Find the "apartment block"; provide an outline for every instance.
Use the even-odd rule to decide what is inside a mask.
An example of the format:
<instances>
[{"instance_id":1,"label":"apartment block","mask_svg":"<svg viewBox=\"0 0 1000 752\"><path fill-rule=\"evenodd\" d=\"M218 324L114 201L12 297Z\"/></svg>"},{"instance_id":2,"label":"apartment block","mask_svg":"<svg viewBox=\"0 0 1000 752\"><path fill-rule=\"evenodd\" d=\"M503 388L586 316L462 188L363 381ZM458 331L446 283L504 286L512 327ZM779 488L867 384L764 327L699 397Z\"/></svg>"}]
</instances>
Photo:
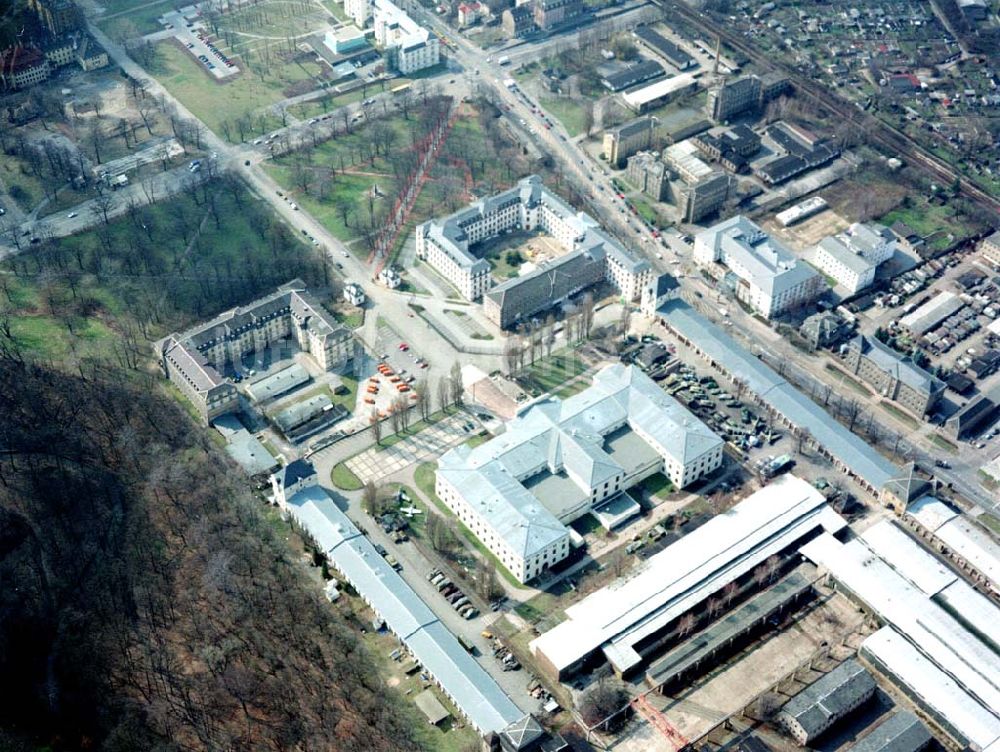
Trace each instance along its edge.
<instances>
[{"instance_id":1,"label":"apartment block","mask_svg":"<svg viewBox=\"0 0 1000 752\"><path fill-rule=\"evenodd\" d=\"M659 159L659 155L655 152L648 152L642 151L629 158L627 162L627 179L646 195L657 201L667 201L671 195L670 182L672 175L668 167Z\"/></svg>"},{"instance_id":2,"label":"apartment block","mask_svg":"<svg viewBox=\"0 0 1000 752\"><path fill-rule=\"evenodd\" d=\"M617 167L625 163L628 158L641 150L657 149L663 136L663 130L659 120L650 116L637 119L605 131L603 143L603 152L609 163Z\"/></svg>"},{"instance_id":3,"label":"apartment block","mask_svg":"<svg viewBox=\"0 0 1000 752\"><path fill-rule=\"evenodd\" d=\"M405 75L436 65L440 62L440 44L436 35L420 25L401 9L389 0L375 0L373 6L375 41L384 51L390 67Z\"/></svg>"},{"instance_id":4,"label":"apartment block","mask_svg":"<svg viewBox=\"0 0 1000 752\"><path fill-rule=\"evenodd\" d=\"M328 371L347 371L353 360L355 345L351 332L328 314L299 280L294 280L271 294L245 306L234 308L184 333L174 333L156 343L156 350L166 377L180 389L199 412L206 423L219 415L238 409L238 395L232 383L223 375L226 365L239 364L243 356L252 353L262 354L265 348L281 340L291 339L303 351L309 353L320 367Z\"/></svg>"},{"instance_id":5,"label":"apartment block","mask_svg":"<svg viewBox=\"0 0 1000 752\"><path fill-rule=\"evenodd\" d=\"M748 219L740 215L719 223L695 236L693 256L695 262L731 286L737 298L768 320L813 301L822 293L824 285L821 276L807 265L799 263L796 258L787 248Z\"/></svg>"},{"instance_id":6,"label":"apartment block","mask_svg":"<svg viewBox=\"0 0 1000 752\"><path fill-rule=\"evenodd\" d=\"M945 384L919 366L908 356L902 355L873 337L859 335L848 343L845 354L845 361L851 373L856 374L878 391L881 396L894 400L915 415L922 416L932 411L944 392Z\"/></svg>"},{"instance_id":7,"label":"apartment block","mask_svg":"<svg viewBox=\"0 0 1000 752\"><path fill-rule=\"evenodd\" d=\"M826 274L832 277L852 295L868 287L873 283L878 266L891 258L895 250L895 237L889 229L879 224L866 225L856 222L842 233L824 238L817 246L815 260L820 269Z\"/></svg>"}]
</instances>

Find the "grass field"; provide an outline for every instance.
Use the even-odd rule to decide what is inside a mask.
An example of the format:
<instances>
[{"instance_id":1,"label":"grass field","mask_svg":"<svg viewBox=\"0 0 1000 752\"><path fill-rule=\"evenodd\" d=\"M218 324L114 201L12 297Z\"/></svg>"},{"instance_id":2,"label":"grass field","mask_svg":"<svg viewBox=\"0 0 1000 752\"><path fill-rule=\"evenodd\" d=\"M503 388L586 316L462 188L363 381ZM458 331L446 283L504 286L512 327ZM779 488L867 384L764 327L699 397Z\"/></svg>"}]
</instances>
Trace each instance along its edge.
<instances>
[{"instance_id":1,"label":"grass field","mask_svg":"<svg viewBox=\"0 0 1000 752\"><path fill-rule=\"evenodd\" d=\"M106 11L98 20L98 24L103 31L113 38L132 39L164 28L157 22L160 15L173 9L174 5L170 0L163 0L148 2L141 0L103 0L99 3Z\"/></svg>"},{"instance_id":2,"label":"grass field","mask_svg":"<svg viewBox=\"0 0 1000 752\"><path fill-rule=\"evenodd\" d=\"M898 221L904 222L924 237L930 237L928 244L935 249L942 249L951 245L954 239L967 237L978 230L974 223L959 213L950 202L939 205L917 198L910 201L910 205L900 205L882 217L879 221L889 226Z\"/></svg>"},{"instance_id":3,"label":"grass field","mask_svg":"<svg viewBox=\"0 0 1000 752\"><path fill-rule=\"evenodd\" d=\"M541 97L539 102L543 109L563 124L569 136L576 136L582 134L585 127L583 106L577 100L567 97Z\"/></svg>"},{"instance_id":4,"label":"grass field","mask_svg":"<svg viewBox=\"0 0 1000 752\"><path fill-rule=\"evenodd\" d=\"M348 468L344 462L340 462L334 466L331 473L331 481L334 486L345 491L353 491L360 490L363 486L359 478Z\"/></svg>"},{"instance_id":5,"label":"grass field","mask_svg":"<svg viewBox=\"0 0 1000 752\"><path fill-rule=\"evenodd\" d=\"M525 369L525 373L517 379L525 389L534 395L552 391L570 379L581 374L589 367L571 351L562 351L551 356L540 360Z\"/></svg>"},{"instance_id":6,"label":"grass field","mask_svg":"<svg viewBox=\"0 0 1000 752\"><path fill-rule=\"evenodd\" d=\"M217 82L187 51L183 50L171 40L157 44L157 59L150 72L196 116L218 135L224 136L229 128L229 140L239 141L238 132L234 125L237 119L250 114L254 133L260 136L281 124L276 115L259 113L262 108L285 99L291 87L307 82L307 88L311 89L310 79L319 86L320 67L313 61L297 62L275 62L263 77L246 70L243 62L237 62L243 72L223 83Z\"/></svg>"},{"instance_id":7,"label":"grass field","mask_svg":"<svg viewBox=\"0 0 1000 752\"><path fill-rule=\"evenodd\" d=\"M377 228L395 195L400 164L419 148L432 112L418 105L411 109L408 120L401 113L376 118L321 144L265 163L265 169L292 196L333 234L344 242L362 238L367 227L374 223ZM416 224L461 206L470 197L465 190L477 195L515 181L527 168L520 154L500 136L491 139L484 130L479 113L465 105L453 126L427 181L423 185L406 222L397 235L392 253L397 252L410 237ZM369 250L365 242L352 243L349 250L366 258ZM378 185L379 195L369 201L373 185ZM382 145L375 154L375 134Z\"/></svg>"},{"instance_id":8,"label":"grass field","mask_svg":"<svg viewBox=\"0 0 1000 752\"><path fill-rule=\"evenodd\" d=\"M466 540L484 559L492 561L498 573L510 584L517 589L523 587L497 557L482 544L476 536L472 533L436 495L435 486L436 462L424 462L417 467L414 473L414 479L420 491L438 510Z\"/></svg>"},{"instance_id":9,"label":"grass field","mask_svg":"<svg viewBox=\"0 0 1000 752\"><path fill-rule=\"evenodd\" d=\"M958 453L958 446L947 439L937 434L932 434L930 437L930 441L943 450L953 454Z\"/></svg>"}]
</instances>

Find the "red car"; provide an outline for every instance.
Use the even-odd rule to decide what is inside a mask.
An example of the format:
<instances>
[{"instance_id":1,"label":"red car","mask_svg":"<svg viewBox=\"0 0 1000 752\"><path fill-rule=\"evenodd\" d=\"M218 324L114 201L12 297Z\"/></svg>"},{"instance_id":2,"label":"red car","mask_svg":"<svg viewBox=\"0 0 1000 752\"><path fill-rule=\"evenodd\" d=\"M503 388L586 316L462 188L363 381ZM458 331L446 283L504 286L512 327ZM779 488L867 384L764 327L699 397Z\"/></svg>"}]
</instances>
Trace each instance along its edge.
<instances>
[{"instance_id":1,"label":"red car","mask_svg":"<svg viewBox=\"0 0 1000 752\"><path fill-rule=\"evenodd\" d=\"M405 343L400 343L401 344L397 348L401 351L405 351L409 350L409 346Z\"/></svg>"}]
</instances>

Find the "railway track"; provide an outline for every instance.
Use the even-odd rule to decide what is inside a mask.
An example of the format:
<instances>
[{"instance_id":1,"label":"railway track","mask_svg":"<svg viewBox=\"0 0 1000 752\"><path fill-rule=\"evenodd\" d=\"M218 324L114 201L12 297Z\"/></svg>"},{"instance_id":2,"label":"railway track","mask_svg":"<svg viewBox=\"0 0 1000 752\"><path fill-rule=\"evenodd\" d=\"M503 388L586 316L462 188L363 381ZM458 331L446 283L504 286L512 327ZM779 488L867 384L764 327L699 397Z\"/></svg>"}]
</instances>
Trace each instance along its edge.
<instances>
[{"instance_id":1,"label":"railway track","mask_svg":"<svg viewBox=\"0 0 1000 752\"><path fill-rule=\"evenodd\" d=\"M1000 215L1000 199L977 185L894 127L857 108L826 87L818 84L787 65L771 59L742 38L707 20L698 12L682 3L669 0L650 0L669 15L676 14L709 36L719 36L724 44L741 53L754 62L768 68L777 68L789 77L798 92L840 117L857 124L875 144L927 172L943 185L952 185L957 179L960 193L987 210Z\"/></svg>"}]
</instances>

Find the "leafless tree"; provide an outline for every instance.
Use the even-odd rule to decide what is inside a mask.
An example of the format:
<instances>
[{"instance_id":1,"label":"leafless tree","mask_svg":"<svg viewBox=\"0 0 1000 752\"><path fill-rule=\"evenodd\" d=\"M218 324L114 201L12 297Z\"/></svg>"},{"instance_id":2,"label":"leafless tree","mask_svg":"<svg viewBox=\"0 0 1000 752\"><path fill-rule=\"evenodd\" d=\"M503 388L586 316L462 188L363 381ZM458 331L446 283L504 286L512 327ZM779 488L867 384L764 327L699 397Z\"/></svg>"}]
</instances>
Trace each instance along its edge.
<instances>
[{"instance_id":1,"label":"leafless tree","mask_svg":"<svg viewBox=\"0 0 1000 752\"><path fill-rule=\"evenodd\" d=\"M377 409L373 407L370 416L370 420L372 427L374 439L376 444L380 444L382 432L382 428Z\"/></svg>"},{"instance_id":2,"label":"leafless tree","mask_svg":"<svg viewBox=\"0 0 1000 752\"><path fill-rule=\"evenodd\" d=\"M457 361L451 366L449 381L451 392L451 402L460 407L463 403L463 395L464 391L463 387L462 378L461 367Z\"/></svg>"}]
</instances>

